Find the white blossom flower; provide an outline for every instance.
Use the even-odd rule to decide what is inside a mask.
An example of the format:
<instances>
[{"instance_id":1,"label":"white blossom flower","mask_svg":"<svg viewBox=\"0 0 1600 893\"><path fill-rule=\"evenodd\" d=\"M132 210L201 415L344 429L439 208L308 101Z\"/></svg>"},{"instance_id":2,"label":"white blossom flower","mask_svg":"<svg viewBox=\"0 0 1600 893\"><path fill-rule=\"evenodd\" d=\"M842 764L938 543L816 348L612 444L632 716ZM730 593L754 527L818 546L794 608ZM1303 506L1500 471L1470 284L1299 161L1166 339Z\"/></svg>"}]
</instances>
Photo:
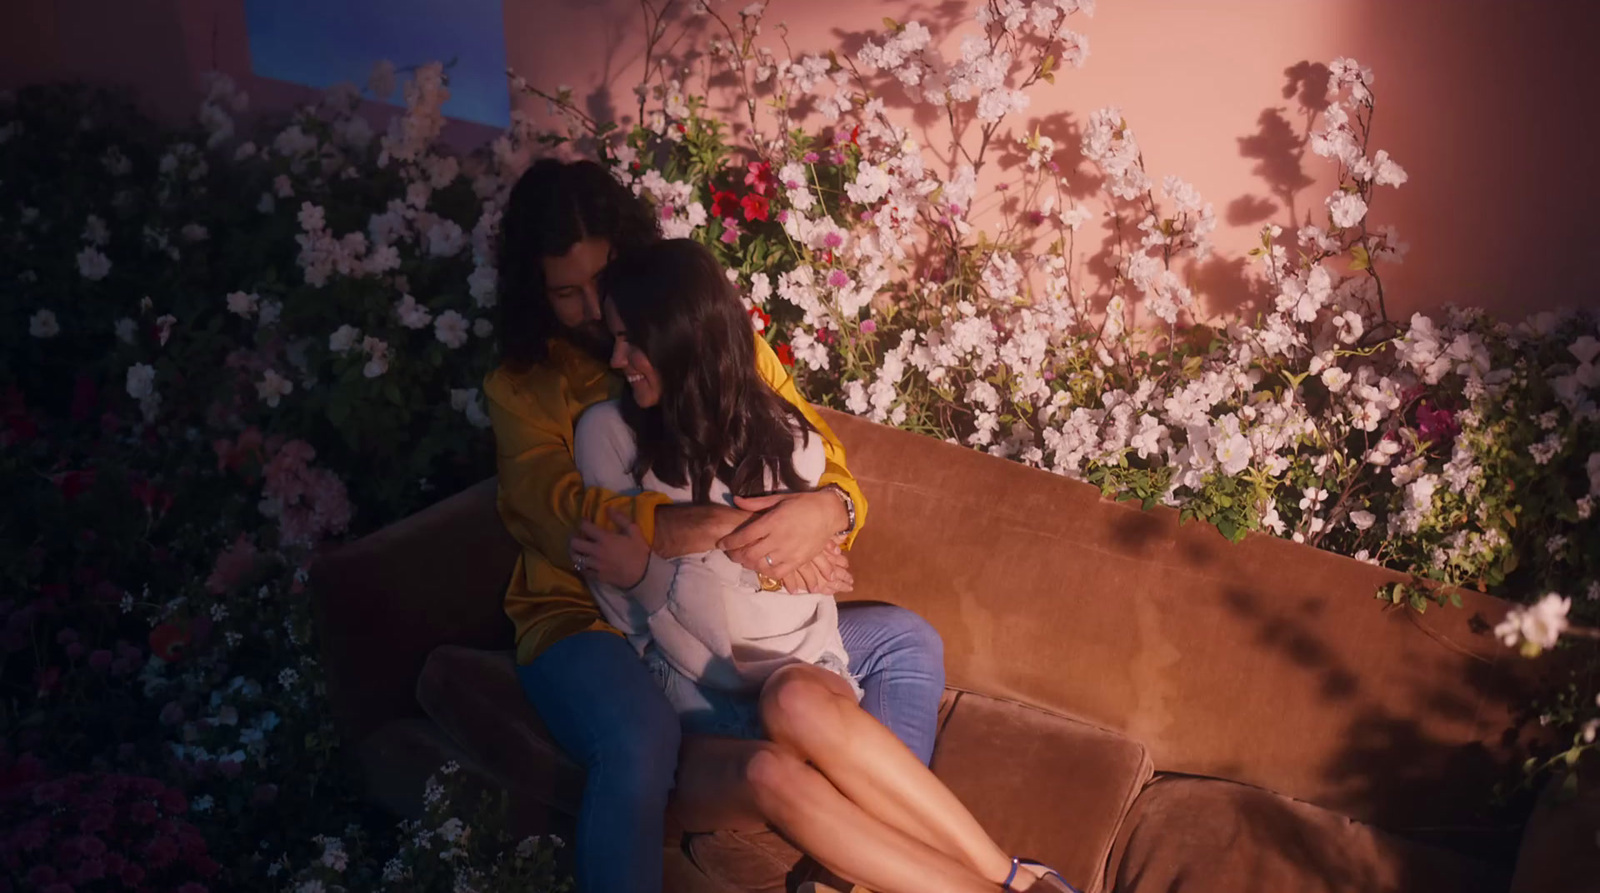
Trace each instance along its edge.
<instances>
[{"instance_id":1,"label":"white blossom flower","mask_svg":"<svg viewBox=\"0 0 1600 893\"><path fill-rule=\"evenodd\" d=\"M104 220L97 215L91 214L87 216L82 238L94 246L105 246L110 241L110 232Z\"/></svg>"},{"instance_id":2,"label":"white blossom flower","mask_svg":"<svg viewBox=\"0 0 1600 893\"><path fill-rule=\"evenodd\" d=\"M479 389L474 388L466 389L452 389L450 393L451 406L454 410L464 412L470 424L478 428L489 428L492 423L490 418L486 413L479 398Z\"/></svg>"},{"instance_id":3,"label":"white blossom flower","mask_svg":"<svg viewBox=\"0 0 1600 893\"><path fill-rule=\"evenodd\" d=\"M118 320L114 325L113 330L116 337L120 340L127 344L134 344L137 331L137 324L133 319L124 317Z\"/></svg>"},{"instance_id":4,"label":"white blossom flower","mask_svg":"<svg viewBox=\"0 0 1600 893\"><path fill-rule=\"evenodd\" d=\"M1368 207L1358 194L1340 191L1333 194L1327 200L1327 206L1334 226L1340 228L1355 227L1365 216Z\"/></svg>"},{"instance_id":5,"label":"white blossom flower","mask_svg":"<svg viewBox=\"0 0 1600 893\"><path fill-rule=\"evenodd\" d=\"M281 398L294 391L294 383L283 377L273 369L267 369L264 373L264 377L262 381L256 383L258 398L264 402L270 407L275 408L279 405Z\"/></svg>"},{"instance_id":6,"label":"white blossom flower","mask_svg":"<svg viewBox=\"0 0 1600 893\"><path fill-rule=\"evenodd\" d=\"M155 323L158 345L165 346L170 337L172 329L176 321L176 317L170 314L163 314L156 319Z\"/></svg>"},{"instance_id":7,"label":"white blossom flower","mask_svg":"<svg viewBox=\"0 0 1600 893\"><path fill-rule=\"evenodd\" d=\"M142 400L146 399L154 394L155 368L147 364L140 363L132 366L128 369L126 379L126 391L131 398Z\"/></svg>"},{"instance_id":8,"label":"white blossom flower","mask_svg":"<svg viewBox=\"0 0 1600 893\"><path fill-rule=\"evenodd\" d=\"M82 249L77 255L77 263L79 272L82 277L91 281L97 281L106 277L112 268L112 264L108 257L93 246L89 246Z\"/></svg>"},{"instance_id":9,"label":"white blossom flower","mask_svg":"<svg viewBox=\"0 0 1600 893\"><path fill-rule=\"evenodd\" d=\"M330 335L328 345L330 351L342 354L349 351L361 337L360 330L347 324L341 326Z\"/></svg>"},{"instance_id":10,"label":"white blossom flower","mask_svg":"<svg viewBox=\"0 0 1600 893\"><path fill-rule=\"evenodd\" d=\"M255 314L258 308L259 295L237 291L230 293L226 296L227 310L246 319Z\"/></svg>"},{"instance_id":11,"label":"white blossom flower","mask_svg":"<svg viewBox=\"0 0 1600 893\"><path fill-rule=\"evenodd\" d=\"M494 326L491 320L481 317L473 321L472 331L477 337L484 338L490 337L494 330Z\"/></svg>"},{"instance_id":12,"label":"white blossom flower","mask_svg":"<svg viewBox=\"0 0 1600 893\"><path fill-rule=\"evenodd\" d=\"M438 316L434 323L435 334L437 339L451 349L456 349L466 344L469 336L469 323L461 314L454 310L446 310Z\"/></svg>"},{"instance_id":13,"label":"white blossom flower","mask_svg":"<svg viewBox=\"0 0 1600 893\"><path fill-rule=\"evenodd\" d=\"M29 318L29 335L35 338L47 339L56 337L60 332L60 326L54 312L48 309L40 309Z\"/></svg>"},{"instance_id":14,"label":"white blossom flower","mask_svg":"<svg viewBox=\"0 0 1600 893\"><path fill-rule=\"evenodd\" d=\"M1362 510L1355 510L1350 512L1349 518L1353 525L1359 530L1366 530L1372 527L1377 517L1373 513Z\"/></svg>"},{"instance_id":15,"label":"white blossom flower","mask_svg":"<svg viewBox=\"0 0 1600 893\"><path fill-rule=\"evenodd\" d=\"M367 378L375 378L384 374L388 369L389 348L386 342L376 337L368 335L362 340L362 348L368 357L368 361L363 368L363 375Z\"/></svg>"},{"instance_id":16,"label":"white blossom flower","mask_svg":"<svg viewBox=\"0 0 1600 893\"><path fill-rule=\"evenodd\" d=\"M395 312L401 324L409 329L421 329L427 327L433 320L432 314L427 307L416 302L413 296L405 293L395 305Z\"/></svg>"},{"instance_id":17,"label":"white blossom flower","mask_svg":"<svg viewBox=\"0 0 1600 893\"><path fill-rule=\"evenodd\" d=\"M260 302L258 309L258 328L265 328L275 325L280 318L283 306L281 301L267 299Z\"/></svg>"},{"instance_id":18,"label":"white blossom flower","mask_svg":"<svg viewBox=\"0 0 1600 893\"><path fill-rule=\"evenodd\" d=\"M1569 624L1567 616L1572 602L1556 593L1548 593L1532 606L1514 606L1494 629L1494 633L1508 647L1515 647L1521 644L1525 653L1536 656L1540 651L1554 646Z\"/></svg>"},{"instance_id":19,"label":"white blossom flower","mask_svg":"<svg viewBox=\"0 0 1600 893\"><path fill-rule=\"evenodd\" d=\"M484 309L490 308L496 305L497 299L498 273L495 268L486 264L481 264L476 266L468 278L469 293L478 307Z\"/></svg>"}]
</instances>

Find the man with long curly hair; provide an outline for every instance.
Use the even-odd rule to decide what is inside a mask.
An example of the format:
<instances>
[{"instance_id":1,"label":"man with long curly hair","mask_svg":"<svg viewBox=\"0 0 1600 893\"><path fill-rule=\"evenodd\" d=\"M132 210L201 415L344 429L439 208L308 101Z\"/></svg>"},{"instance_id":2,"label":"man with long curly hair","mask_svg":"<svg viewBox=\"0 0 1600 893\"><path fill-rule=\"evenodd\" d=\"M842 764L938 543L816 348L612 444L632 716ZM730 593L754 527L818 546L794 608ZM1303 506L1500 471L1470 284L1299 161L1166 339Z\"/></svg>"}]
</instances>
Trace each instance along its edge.
<instances>
[{"instance_id":1,"label":"man with long curly hair","mask_svg":"<svg viewBox=\"0 0 1600 893\"><path fill-rule=\"evenodd\" d=\"M797 592L834 593L852 585L844 552L866 518L866 500L846 467L839 439L797 392L793 379L766 342L753 332L757 372L781 397L796 407L823 438L827 464L815 491L741 500L738 507L671 503L661 494L626 495L584 486L572 455L575 420L590 406L616 396L624 382L607 367L612 339L602 320L598 278L613 256L660 239L652 209L597 163L547 160L532 165L511 192L501 226L498 336L502 362L484 381L497 444L500 515L523 549L505 598L506 611L516 627L518 672L525 692L560 746L588 772L575 838L577 881L583 891L659 891L665 814L669 793L704 817L718 813L697 791L722 789L709 781L718 773L744 771L739 742L732 742L721 765L701 759L692 771L678 772L681 732L678 716L638 654L601 616L568 546L584 521L614 530L620 520L637 526L656 553L669 557L714 549ZM942 642L930 625L908 610L886 605L844 605L839 610L840 631L867 710L926 763L931 759L943 681ZM722 753L710 746L696 754Z\"/></svg>"}]
</instances>

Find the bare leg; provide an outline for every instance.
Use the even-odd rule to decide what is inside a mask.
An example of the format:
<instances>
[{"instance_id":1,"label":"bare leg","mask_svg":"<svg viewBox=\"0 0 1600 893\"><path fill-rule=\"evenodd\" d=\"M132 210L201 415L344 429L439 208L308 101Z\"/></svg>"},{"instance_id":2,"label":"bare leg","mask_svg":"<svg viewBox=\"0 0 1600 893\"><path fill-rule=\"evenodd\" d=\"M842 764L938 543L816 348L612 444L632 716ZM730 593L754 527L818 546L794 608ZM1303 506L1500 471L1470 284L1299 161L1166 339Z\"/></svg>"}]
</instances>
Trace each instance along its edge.
<instances>
[{"instance_id":1,"label":"bare leg","mask_svg":"<svg viewBox=\"0 0 1600 893\"><path fill-rule=\"evenodd\" d=\"M959 860L936 851L896 828L892 828L853 804L820 773L787 748L769 742L686 735L681 748L678 784L673 803L674 816L685 830L756 829L770 823L804 851L841 877L883 893L994 893L996 884L981 879Z\"/></svg>"},{"instance_id":2,"label":"bare leg","mask_svg":"<svg viewBox=\"0 0 1600 893\"><path fill-rule=\"evenodd\" d=\"M930 851L950 854L973 872L997 885L1010 873L1011 861L952 792L880 723L861 709L847 683L834 673L810 665L798 664L783 668L768 681L762 693L762 716L769 736L816 767L853 804L881 822L920 842ZM1035 878L1038 872L1024 867L1022 877Z\"/></svg>"}]
</instances>

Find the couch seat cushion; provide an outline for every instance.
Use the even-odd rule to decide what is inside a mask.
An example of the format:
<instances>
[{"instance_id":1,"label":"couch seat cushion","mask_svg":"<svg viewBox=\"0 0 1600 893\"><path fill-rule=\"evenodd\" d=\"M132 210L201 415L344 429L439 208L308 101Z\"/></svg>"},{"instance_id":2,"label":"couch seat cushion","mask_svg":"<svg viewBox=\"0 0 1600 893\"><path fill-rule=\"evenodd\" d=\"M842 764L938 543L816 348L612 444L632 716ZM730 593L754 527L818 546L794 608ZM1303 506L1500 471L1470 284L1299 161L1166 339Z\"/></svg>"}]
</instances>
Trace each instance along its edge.
<instances>
[{"instance_id":1,"label":"couch seat cushion","mask_svg":"<svg viewBox=\"0 0 1600 893\"><path fill-rule=\"evenodd\" d=\"M449 737L513 791L515 801L532 800L557 813L576 816L581 799L585 773L551 739L543 723L527 701L516 676L513 651L491 651L448 645L436 648L428 658L418 679L416 697L425 712ZM518 803L519 811L528 804Z\"/></svg>"},{"instance_id":2,"label":"couch seat cushion","mask_svg":"<svg viewBox=\"0 0 1600 893\"><path fill-rule=\"evenodd\" d=\"M1408 891L1439 893L1505 891L1507 882L1504 872L1453 852L1409 841L1324 809L1252 787L1220 780L1172 776L1159 778L1140 795L1123 825L1112 859L1112 889L1118 893L1236 893L1290 891L1297 893L1373 893Z\"/></svg>"},{"instance_id":3,"label":"couch seat cushion","mask_svg":"<svg viewBox=\"0 0 1600 893\"><path fill-rule=\"evenodd\" d=\"M1019 704L972 693L961 694L940 731L932 769L956 794L1000 846L1012 854L1031 857L1058 869L1071 884L1085 891L1100 890L1104 868L1122 820L1153 772L1143 745L1117 734L1067 717Z\"/></svg>"}]
</instances>

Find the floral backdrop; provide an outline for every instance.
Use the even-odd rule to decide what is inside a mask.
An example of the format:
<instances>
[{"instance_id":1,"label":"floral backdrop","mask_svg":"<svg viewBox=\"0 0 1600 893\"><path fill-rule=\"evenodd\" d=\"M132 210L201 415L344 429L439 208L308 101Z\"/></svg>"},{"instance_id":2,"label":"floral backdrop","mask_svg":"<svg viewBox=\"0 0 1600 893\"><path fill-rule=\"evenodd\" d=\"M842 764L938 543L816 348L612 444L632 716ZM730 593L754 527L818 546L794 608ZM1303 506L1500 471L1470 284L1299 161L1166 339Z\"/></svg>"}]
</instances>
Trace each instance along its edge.
<instances>
[{"instance_id":1,"label":"floral backdrop","mask_svg":"<svg viewBox=\"0 0 1600 893\"><path fill-rule=\"evenodd\" d=\"M1088 0L991 0L952 35L891 21L857 52L794 53L761 8L696 7L681 17L646 2L646 76L630 126L588 118L567 91L511 82L550 113L545 126L523 113L484 150L457 156L439 146L448 69L379 64L365 88L343 87L245 134L234 125L248 100L227 77L212 76L193 127L155 125L118 97L79 87L35 86L0 102L0 498L0 684L0 890L141 889L565 889L556 839L512 839L500 803L472 801L446 765L423 793L427 815L401 823L365 805L343 764L324 695L304 574L314 547L378 528L494 472L479 381L492 364L497 280L493 248L502 201L531 159L551 153L597 157L659 210L663 231L712 246L745 296L754 328L771 340L814 401L1096 484L1109 497L1172 508L1235 539L1261 531L1407 572L1410 581L1369 594L1409 610L1451 610L1454 588L1481 588L1519 604L1495 633L1531 658L1550 648L1589 649L1600 614L1600 318L1587 311L1498 321L1470 308L1391 318L1382 273L1407 247L1380 219L1385 193L1407 183L1407 170L1374 142L1375 75L1349 58L1327 64L1329 104L1303 136L1339 184L1298 228L1264 227L1252 256L1260 305L1211 316L1193 278L1216 223L1212 206L1179 176L1146 170L1133 123L1112 107L1085 115L1071 145L1027 119L1028 98L1087 62ZM1592 676L1536 705L1557 743L1529 769L1579 766L1600 725ZM948 124L949 146L920 146L897 121L908 107L930 111ZM362 97L389 97L401 81L406 108L377 133L359 111Z\"/></svg>"}]
</instances>

